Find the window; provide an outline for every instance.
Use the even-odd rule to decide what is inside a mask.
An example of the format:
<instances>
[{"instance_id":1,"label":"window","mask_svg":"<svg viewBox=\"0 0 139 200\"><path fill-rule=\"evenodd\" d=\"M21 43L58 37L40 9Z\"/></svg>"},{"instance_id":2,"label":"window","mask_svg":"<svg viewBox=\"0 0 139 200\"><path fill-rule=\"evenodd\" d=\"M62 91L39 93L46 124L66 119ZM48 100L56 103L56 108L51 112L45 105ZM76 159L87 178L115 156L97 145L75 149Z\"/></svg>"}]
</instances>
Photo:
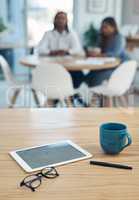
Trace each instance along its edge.
<instances>
[{"instance_id":1,"label":"window","mask_svg":"<svg viewBox=\"0 0 139 200\"><path fill-rule=\"evenodd\" d=\"M7 20L10 24L12 21L12 4L11 0L7 0Z\"/></svg>"},{"instance_id":2,"label":"window","mask_svg":"<svg viewBox=\"0 0 139 200\"><path fill-rule=\"evenodd\" d=\"M72 25L73 17L73 0L46 0L48 1L40 0L29 0L28 3L27 15L28 35L28 39L30 43L37 44L43 36L44 32L53 28L53 20L55 13L62 10L68 13L69 27L73 26Z\"/></svg>"}]
</instances>

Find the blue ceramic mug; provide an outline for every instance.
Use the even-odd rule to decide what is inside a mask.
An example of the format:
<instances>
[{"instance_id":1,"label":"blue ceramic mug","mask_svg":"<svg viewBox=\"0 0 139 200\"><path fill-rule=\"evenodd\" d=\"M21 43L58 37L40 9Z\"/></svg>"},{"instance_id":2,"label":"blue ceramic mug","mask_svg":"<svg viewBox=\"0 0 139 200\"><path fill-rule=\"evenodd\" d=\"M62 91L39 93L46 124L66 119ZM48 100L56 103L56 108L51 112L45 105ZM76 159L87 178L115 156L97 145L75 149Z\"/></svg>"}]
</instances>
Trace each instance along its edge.
<instances>
[{"instance_id":1,"label":"blue ceramic mug","mask_svg":"<svg viewBox=\"0 0 139 200\"><path fill-rule=\"evenodd\" d=\"M129 146L132 142L132 140L130 134L128 133L127 126L123 124L117 123L105 123L100 126L100 142L101 146L105 153L112 154L116 154L120 153L123 149Z\"/></svg>"}]
</instances>

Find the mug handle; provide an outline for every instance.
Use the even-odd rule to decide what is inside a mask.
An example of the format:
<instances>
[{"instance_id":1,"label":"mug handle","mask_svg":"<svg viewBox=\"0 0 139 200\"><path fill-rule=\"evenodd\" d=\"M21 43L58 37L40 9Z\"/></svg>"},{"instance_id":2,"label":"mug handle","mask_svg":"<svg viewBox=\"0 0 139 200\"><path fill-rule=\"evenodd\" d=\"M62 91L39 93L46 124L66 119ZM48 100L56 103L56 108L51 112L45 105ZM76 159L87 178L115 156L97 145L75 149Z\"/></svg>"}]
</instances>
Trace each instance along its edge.
<instances>
[{"instance_id":1,"label":"mug handle","mask_svg":"<svg viewBox=\"0 0 139 200\"><path fill-rule=\"evenodd\" d=\"M132 143L132 139L130 134L128 132L127 135L128 143L127 144L123 146L123 149L127 147Z\"/></svg>"}]
</instances>

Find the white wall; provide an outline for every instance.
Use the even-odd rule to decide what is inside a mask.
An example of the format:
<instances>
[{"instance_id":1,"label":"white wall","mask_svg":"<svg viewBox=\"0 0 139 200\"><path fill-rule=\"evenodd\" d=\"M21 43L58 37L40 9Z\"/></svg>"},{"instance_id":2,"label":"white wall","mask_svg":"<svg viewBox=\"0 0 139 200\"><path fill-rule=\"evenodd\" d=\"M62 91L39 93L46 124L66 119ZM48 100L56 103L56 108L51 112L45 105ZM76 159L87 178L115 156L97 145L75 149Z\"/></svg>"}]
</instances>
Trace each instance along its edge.
<instances>
[{"instance_id":1,"label":"white wall","mask_svg":"<svg viewBox=\"0 0 139 200\"><path fill-rule=\"evenodd\" d=\"M103 19L108 16L114 16L116 19L119 25L121 24L121 20L122 4L122 0L107 0L107 11L105 13L97 14L92 13L88 13L87 8L87 0L74 0L74 28L75 28L77 32L81 34L87 28L90 23L94 23L95 26L99 27L100 24Z\"/></svg>"},{"instance_id":2,"label":"white wall","mask_svg":"<svg viewBox=\"0 0 139 200\"><path fill-rule=\"evenodd\" d=\"M135 14L134 5L135 7L134 2L133 0L123 0L122 18L122 24L125 25L125 24L138 25L139 27L139 13L137 14L136 12ZM136 74L135 81L134 80L134 84L138 89L139 85L139 69ZM134 57L138 57L139 49L136 49L136 53L132 56ZM139 11L139 8L138 9ZM138 59L137 60L138 62Z\"/></svg>"},{"instance_id":3,"label":"white wall","mask_svg":"<svg viewBox=\"0 0 139 200\"><path fill-rule=\"evenodd\" d=\"M135 25L138 24L139 26L139 13L135 13L134 7L135 5L134 6L134 1L132 0L123 0L123 4L122 17L122 24L131 24ZM139 8L138 9L139 11Z\"/></svg>"}]
</instances>

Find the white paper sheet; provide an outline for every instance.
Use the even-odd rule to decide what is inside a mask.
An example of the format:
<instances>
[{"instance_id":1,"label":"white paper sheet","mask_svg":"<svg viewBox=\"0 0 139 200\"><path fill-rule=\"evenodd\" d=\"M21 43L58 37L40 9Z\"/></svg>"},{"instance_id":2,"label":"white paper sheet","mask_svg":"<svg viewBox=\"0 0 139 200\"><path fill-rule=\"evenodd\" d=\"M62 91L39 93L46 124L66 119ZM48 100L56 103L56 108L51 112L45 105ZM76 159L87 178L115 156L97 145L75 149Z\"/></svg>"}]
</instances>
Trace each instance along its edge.
<instances>
[{"instance_id":1,"label":"white paper sheet","mask_svg":"<svg viewBox=\"0 0 139 200\"><path fill-rule=\"evenodd\" d=\"M98 58L94 57L92 58L88 58L85 60L78 60L77 59L76 64L83 65L102 65L106 63L109 63L117 61L116 60L116 58L110 57Z\"/></svg>"}]
</instances>

